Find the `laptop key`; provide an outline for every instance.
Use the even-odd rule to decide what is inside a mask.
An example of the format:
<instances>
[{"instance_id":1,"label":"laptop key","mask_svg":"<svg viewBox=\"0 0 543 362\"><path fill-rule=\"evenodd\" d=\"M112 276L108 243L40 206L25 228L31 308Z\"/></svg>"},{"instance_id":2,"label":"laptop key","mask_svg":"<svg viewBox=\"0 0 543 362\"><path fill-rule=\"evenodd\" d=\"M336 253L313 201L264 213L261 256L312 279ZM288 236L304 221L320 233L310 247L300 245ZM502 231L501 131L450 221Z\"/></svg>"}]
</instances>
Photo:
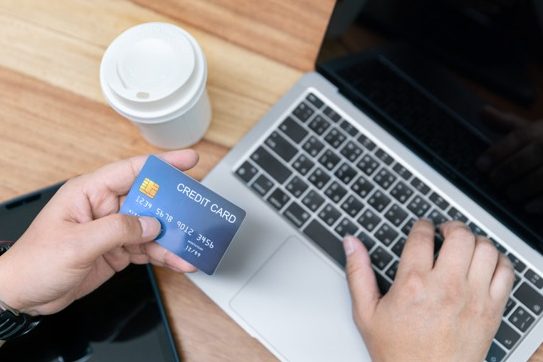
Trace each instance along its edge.
<instances>
[{"instance_id":1,"label":"laptop key","mask_svg":"<svg viewBox=\"0 0 543 362\"><path fill-rule=\"evenodd\" d=\"M383 189L387 190L394 182L396 178L391 172L384 168L381 168L379 172L373 178L376 183L380 185Z\"/></svg>"},{"instance_id":2,"label":"laptop key","mask_svg":"<svg viewBox=\"0 0 543 362\"><path fill-rule=\"evenodd\" d=\"M488 362L501 362L504 358L506 354L506 352L499 346L494 342L493 342L490 347L485 360Z\"/></svg>"},{"instance_id":3,"label":"laptop key","mask_svg":"<svg viewBox=\"0 0 543 362\"><path fill-rule=\"evenodd\" d=\"M459 211L454 207L451 207L447 213L450 217L454 220L460 221L465 223L468 220L466 216L465 216Z\"/></svg>"},{"instance_id":4,"label":"laptop key","mask_svg":"<svg viewBox=\"0 0 543 362\"><path fill-rule=\"evenodd\" d=\"M346 157L349 161L354 162L362 153L362 149L353 142L349 140L344 146L340 152L342 155Z\"/></svg>"},{"instance_id":5,"label":"laptop key","mask_svg":"<svg viewBox=\"0 0 543 362\"><path fill-rule=\"evenodd\" d=\"M430 188L423 182L419 179L415 177L411 182L411 185L415 187L416 191L417 190L424 195L426 195L430 190Z\"/></svg>"},{"instance_id":6,"label":"laptop key","mask_svg":"<svg viewBox=\"0 0 543 362\"><path fill-rule=\"evenodd\" d=\"M535 314L540 315L542 311L543 307L543 295L539 294L538 292L525 282L523 282L518 289L514 292L514 296L523 304Z\"/></svg>"},{"instance_id":7,"label":"laptop key","mask_svg":"<svg viewBox=\"0 0 543 362\"><path fill-rule=\"evenodd\" d=\"M338 224L335 229L336 233L337 233L342 237L343 237L347 235L356 235L357 231L358 231L358 227L348 219L347 218L343 218Z\"/></svg>"},{"instance_id":8,"label":"laptop key","mask_svg":"<svg viewBox=\"0 0 543 362\"><path fill-rule=\"evenodd\" d=\"M394 159L387 153L383 150L379 148L375 151L375 155L382 161L387 165L391 165L394 161Z\"/></svg>"},{"instance_id":9,"label":"laptop key","mask_svg":"<svg viewBox=\"0 0 543 362\"><path fill-rule=\"evenodd\" d=\"M287 135L290 139L296 143L301 142L309 132L301 126L291 117L287 117L282 123L279 127L280 130Z\"/></svg>"},{"instance_id":10,"label":"laptop key","mask_svg":"<svg viewBox=\"0 0 543 362\"><path fill-rule=\"evenodd\" d=\"M397 174L405 180L409 180L411 177L412 175L413 174L400 164L396 162L392 168Z\"/></svg>"},{"instance_id":11,"label":"laptop key","mask_svg":"<svg viewBox=\"0 0 543 362\"><path fill-rule=\"evenodd\" d=\"M521 279L518 273L515 273L515 279L513 285L513 289L518 285L521 280Z\"/></svg>"},{"instance_id":12,"label":"laptop key","mask_svg":"<svg viewBox=\"0 0 543 362\"><path fill-rule=\"evenodd\" d=\"M315 211L324 203L325 199L321 196L314 190L310 190L302 200L302 203L312 211L314 212Z\"/></svg>"},{"instance_id":13,"label":"laptop key","mask_svg":"<svg viewBox=\"0 0 543 362\"><path fill-rule=\"evenodd\" d=\"M368 155L364 155L361 159L357 164L357 167L367 175L369 176L379 167L379 163L372 157Z\"/></svg>"},{"instance_id":14,"label":"laptop key","mask_svg":"<svg viewBox=\"0 0 543 362\"><path fill-rule=\"evenodd\" d=\"M251 181L252 179L258 172L257 168L250 162L249 161L245 161L236 171L236 175L241 178L241 179L247 183Z\"/></svg>"},{"instance_id":15,"label":"laptop key","mask_svg":"<svg viewBox=\"0 0 543 362\"><path fill-rule=\"evenodd\" d=\"M385 222L381 226L375 233L375 237L385 245L388 246L397 238L398 234L390 225Z\"/></svg>"},{"instance_id":16,"label":"laptop key","mask_svg":"<svg viewBox=\"0 0 543 362\"><path fill-rule=\"evenodd\" d=\"M419 196L415 196L408 204L407 207L410 211L418 217L420 218L426 214L430 207L430 204L423 199Z\"/></svg>"},{"instance_id":17,"label":"laptop key","mask_svg":"<svg viewBox=\"0 0 543 362\"><path fill-rule=\"evenodd\" d=\"M381 212L391 201L391 199L380 191L376 190L368 199L368 204L372 206L374 208L379 212Z\"/></svg>"},{"instance_id":18,"label":"laptop key","mask_svg":"<svg viewBox=\"0 0 543 362\"><path fill-rule=\"evenodd\" d=\"M400 257L402 252L405 245L406 239L405 237L400 237L402 238L399 238L391 249L393 253L394 253L399 257Z\"/></svg>"},{"instance_id":19,"label":"laptop key","mask_svg":"<svg viewBox=\"0 0 543 362\"><path fill-rule=\"evenodd\" d=\"M279 210L283 208L286 203L290 200L290 196L280 189L276 188L268 197L267 200L272 206Z\"/></svg>"},{"instance_id":20,"label":"laptop key","mask_svg":"<svg viewBox=\"0 0 543 362\"><path fill-rule=\"evenodd\" d=\"M309 93L306 98L307 101L312 104L315 108L319 109L322 107L324 103L315 95L313 93Z\"/></svg>"},{"instance_id":21,"label":"laptop key","mask_svg":"<svg viewBox=\"0 0 543 362\"><path fill-rule=\"evenodd\" d=\"M363 204L357 197L353 195L349 195L343 202L341 206L342 209L348 214L352 217L355 217L363 208Z\"/></svg>"},{"instance_id":22,"label":"laptop key","mask_svg":"<svg viewBox=\"0 0 543 362\"><path fill-rule=\"evenodd\" d=\"M370 254L370 258L372 262L372 263L377 269L382 270L388 265L393 258L391 254L384 249L383 247L379 246L371 253Z\"/></svg>"},{"instance_id":23,"label":"laptop key","mask_svg":"<svg viewBox=\"0 0 543 362\"><path fill-rule=\"evenodd\" d=\"M516 302L510 298L509 298L506 304L504 311L503 316L507 316L512 309L516 304Z\"/></svg>"},{"instance_id":24,"label":"laptop key","mask_svg":"<svg viewBox=\"0 0 543 362\"><path fill-rule=\"evenodd\" d=\"M339 148L340 145L345 141L346 137L342 132L335 128L332 128L326 135L323 139L335 149Z\"/></svg>"},{"instance_id":25,"label":"laptop key","mask_svg":"<svg viewBox=\"0 0 543 362\"><path fill-rule=\"evenodd\" d=\"M374 186L374 185L367 180L367 179L362 176L361 176L351 185L351 189L359 196L363 198L364 198L373 190Z\"/></svg>"},{"instance_id":26,"label":"laptop key","mask_svg":"<svg viewBox=\"0 0 543 362\"><path fill-rule=\"evenodd\" d=\"M428 215L427 216L429 219L433 221L434 225L438 226L439 225L445 223L448 219L441 213L435 209L432 209Z\"/></svg>"},{"instance_id":27,"label":"laptop key","mask_svg":"<svg viewBox=\"0 0 543 362\"><path fill-rule=\"evenodd\" d=\"M370 209L366 209L361 215L358 219L357 222L368 231L370 232L374 230L377 225L381 222L381 218L371 210Z\"/></svg>"},{"instance_id":28,"label":"laptop key","mask_svg":"<svg viewBox=\"0 0 543 362\"><path fill-rule=\"evenodd\" d=\"M315 136L310 136L302 146L305 151L310 155L313 157L316 157L324 147L324 144L318 140Z\"/></svg>"},{"instance_id":29,"label":"laptop key","mask_svg":"<svg viewBox=\"0 0 543 362\"><path fill-rule=\"evenodd\" d=\"M390 194L397 200L402 204L406 202L411 196L413 194L413 190L403 182L400 181L391 189Z\"/></svg>"},{"instance_id":30,"label":"laptop key","mask_svg":"<svg viewBox=\"0 0 543 362\"><path fill-rule=\"evenodd\" d=\"M313 218L303 230L304 233L312 240L343 268L346 266L345 254L341 240L336 235L332 233L319 222Z\"/></svg>"},{"instance_id":31,"label":"laptop key","mask_svg":"<svg viewBox=\"0 0 543 362\"><path fill-rule=\"evenodd\" d=\"M300 174L305 176L309 170L313 167L315 163L306 156L302 154L300 154L292 164L292 165Z\"/></svg>"},{"instance_id":32,"label":"laptop key","mask_svg":"<svg viewBox=\"0 0 543 362\"><path fill-rule=\"evenodd\" d=\"M283 211L283 215L297 227L301 228L309 218L310 214L302 207L295 201L294 201Z\"/></svg>"},{"instance_id":33,"label":"laptop key","mask_svg":"<svg viewBox=\"0 0 543 362\"><path fill-rule=\"evenodd\" d=\"M308 127L313 130L316 134L321 135L329 128L331 124L327 120L322 117L318 115L309 123Z\"/></svg>"},{"instance_id":34,"label":"laptop key","mask_svg":"<svg viewBox=\"0 0 543 362\"><path fill-rule=\"evenodd\" d=\"M376 243L376 242L372 237L362 230L358 233L357 238L362 241L362 242L365 246L367 250L367 251L371 251L371 250Z\"/></svg>"},{"instance_id":35,"label":"laptop key","mask_svg":"<svg viewBox=\"0 0 543 362\"><path fill-rule=\"evenodd\" d=\"M265 144L284 160L288 162L296 155L298 151L296 147L294 146L282 136L278 132L275 131L265 140Z\"/></svg>"},{"instance_id":36,"label":"laptop key","mask_svg":"<svg viewBox=\"0 0 543 362\"><path fill-rule=\"evenodd\" d=\"M526 269L526 265L521 261L513 254L511 253L507 253L507 257L509 258L513 265L515 270L521 273Z\"/></svg>"},{"instance_id":37,"label":"laptop key","mask_svg":"<svg viewBox=\"0 0 543 362\"><path fill-rule=\"evenodd\" d=\"M507 251L499 242L494 239L494 238L491 237L489 238L496 247L501 253L505 254Z\"/></svg>"},{"instance_id":38,"label":"laptop key","mask_svg":"<svg viewBox=\"0 0 543 362\"><path fill-rule=\"evenodd\" d=\"M349 184L354 177L356 176L357 172L357 171L348 164L345 161L344 163L340 165L338 169L336 170L335 175L337 177L345 184Z\"/></svg>"},{"instance_id":39,"label":"laptop key","mask_svg":"<svg viewBox=\"0 0 543 362\"><path fill-rule=\"evenodd\" d=\"M308 186L300 177L296 176L294 176L287 184L285 187L293 196L298 197L305 192L305 191L308 187Z\"/></svg>"},{"instance_id":40,"label":"laptop key","mask_svg":"<svg viewBox=\"0 0 543 362\"><path fill-rule=\"evenodd\" d=\"M476 224L472 222L469 222L467 225L475 235L486 236L487 234Z\"/></svg>"},{"instance_id":41,"label":"laptop key","mask_svg":"<svg viewBox=\"0 0 543 362\"><path fill-rule=\"evenodd\" d=\"M386 294L392 285L392 284L381 275L379 273L375 273L376 278L378 286L379 289L382 295Z\"/></svg>"},{"instance_id":42,"label":"laptop key","mask_svg":"<svg viewBox=\"0 0 543 362\"><path fill-rule=\"evenodd\" d=\"M368 138L365 135L361 134L357 139L358 142L367 149L371 151L375 149L376 145Z\"/></svg>"},{"instance_id":43,"label":"laptop key","mask_svg":"<svg viewBox=\"0 0 543 362\"><path fill-rule=\"evenodd\" d=\"M293 113L300 121L305 122L311 117L314 112L314 111L309 105L304 102L302 102L294 109Z\"/></svg>"},{"instance_id":44,"label":"laptop key","mask_svg":"<svg viewBox=\"0 0 543 362\"><path fill-rule=\"evenodd\" d=\"M395 280L395 278L399 264L399 261L395 261L387 270L385 273L391 280Z\"/></svg>"},{"instance_id":45,"label":"laptop key","mask_svg":"<svg viewBox=\"0 0 543 362\"><path fill-rule=\"evenodd\" d=\"M442 210L446 210L449 205L449 203L438 194L436 192L432 192L432 193L429 197L430 201L431 201Z\"/></svg>"},{"instance_id":46,"label":"laptop key","mask_svg":"<svg viewBox=\"0 0 543 362\"><path fill-rule=\"evenodd\" d=\"M326 106L323 111L324 114L331 120L336 123L340 121L341 120L341 116L338 114L331 108L327 106Z\"/></svg>"},{"instance_id":47,"label":"laptop key","mask_svg":"<svg viewBox=\"0 0 543 362\"><path fill-rule=\"evenodd\" d=\"M543 287L543 279L540 275L536 274L533 270L529 269L530 270L527 270L525 274L525 278L536 287L539 289L542 289Z\"/></svg>"},{"instance_id":48,"label":"laptop key","mask_svg":"<svg viewBox=\"0 0 543 362\"><path fill-rule=\"evenodd\" d=\"M414 218L410 218L404 225L401 230L404 235L407 236L408 236L410 232L412 227L416 222L417 220Z\"/></svg>"},{"instance_id":49,"label":"laptop key","mask_svg":"<svg viewBox=\"0 0 543 362\"><path fill-rule=\"evenodd\" d=\"M341 212L336 209L335 207L330 204L327 204L319 213L319 218L324 221L327 225L331 226L332 225L338 220L341 215Z\"/></svg>"},{"instance_id":50,"label":"laptop key","mask_svg":"<svg viewBox=\"0 0 543 362\"><path fill-rule=\"evenodd\" d=\"M326 183L330 180L330 176L324 171L321 168L317 167L310 175L308 179L317 189L322 189Z\"/></svg>"},{"instance_id":51,"label":"laptop key","mask_svg":"<svg viewBox=\"0 0 543 362\"><path fill-rule=\"evenodd\" d=\"M517 342L520 338L520 334L519 334L512 328L506 323L502 321L495 337L497 341L499 341L502 345L508 349L511 349Z\"/></svg>"},{"instance_id":52,"label":"laptop key","mask_svg":"<svg viewBox=\"0 0 543 362\"><path fill-rule=\"evenodd\" d=\"M338 182L334 181L327 187L325 191L325 195L329 197L330 199L336 203L337 203L346 195L347 191L346 189L341 186Z\"/></svg>"},{"instance_id":53,"label":"laptop key","mask_svg":"<svg viewBox=\"0 0 543 362\"><path fill-rule=\"evenodd\" d=\"M323 166L329 170L331 170L340 162L341 158L335 153L332 150L328 149L320 156L319 161Z\"/></svg>"},{"instance_id":54,"label":"laptop key","mask_svg":"<svg viewBox=\"0 0 543 362\"><path fill-rule=\"evenodd\" d=\"M262 174L258 176L251 186L254 190L258 192L261 196L264 196L274 185L274 184L269 178Z\"/></svg>"},{"instance_id":55,"label":"laptop key","mask_svg":"<svg viewBox=\"0 0 543 362\"><path fill-rule=\"evenodd\" d=\"M522 332L526 332L535 320L533 316L532 316L523 308L520 306L515 309L512 315L508 318L510 322Z\"/></svg>"},{"instance_id":56,"label":"laptop key","mask_svg":"<svg viewBox=\"0 0 543 362\"><path fill-rule=\"evenodd\" d=\"M401 225L408 215L408 212L404 210L397 204L393 204L387 211L385 214L385 218L387 218L393 225L397 226Z\"/></svg>"},{"instance_id":57,"label":"laptop key","mask_svg":"<svg viewBox=\"0 0 543 362\"><path fill-rule=\"evenodd\" d=\"M359 132L352 124L345 120L343 120L340 125L341 128L350 135L350 136L355 137L359 134Z\"/></svg>"},{"instance_id":58,"label":"laptop key","mask_svg":"<svg viewBox=\"0 0 543 362\"><path fill-rule=\"evenodd\" d=\"M251 155L251 159L278 182L282 184L292 173L287 167L274 156L269 152L261 146Z\"/></svg>"}]
</instances>

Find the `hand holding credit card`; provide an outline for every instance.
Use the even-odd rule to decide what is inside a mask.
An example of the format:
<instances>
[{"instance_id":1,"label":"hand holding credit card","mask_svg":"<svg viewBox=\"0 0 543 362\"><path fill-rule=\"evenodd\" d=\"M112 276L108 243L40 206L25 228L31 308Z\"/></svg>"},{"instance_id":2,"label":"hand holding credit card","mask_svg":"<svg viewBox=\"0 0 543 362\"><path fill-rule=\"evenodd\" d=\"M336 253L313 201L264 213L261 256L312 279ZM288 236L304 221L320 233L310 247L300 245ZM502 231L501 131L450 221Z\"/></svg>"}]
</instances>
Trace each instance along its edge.
<instances>
[{"instance_id":1,"label":"hand holding credit card","mask_svg":"<svg viewBox=\"0 0 543 362\"><path fill-rule=\"evenodd\" d=\"M131 188L121 208L120 213L138 216L151 216L156 218L162 223L162 230L156 241L164 247L208 274L213 274L221 259L240 226L246 215L245 211L172 166L155 156L150 155Z\"/></svg>"}]
</instances>

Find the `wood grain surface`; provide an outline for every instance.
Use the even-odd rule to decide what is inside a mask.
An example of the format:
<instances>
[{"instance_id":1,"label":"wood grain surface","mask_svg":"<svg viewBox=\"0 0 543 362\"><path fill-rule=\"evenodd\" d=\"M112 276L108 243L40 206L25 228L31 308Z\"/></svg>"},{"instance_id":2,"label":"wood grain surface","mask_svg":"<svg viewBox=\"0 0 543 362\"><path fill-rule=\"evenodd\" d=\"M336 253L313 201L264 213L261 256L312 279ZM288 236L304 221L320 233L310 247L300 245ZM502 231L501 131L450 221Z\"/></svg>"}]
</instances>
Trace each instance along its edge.
<instances>
[{"instance_id":1,"label":"wood grain surface","mask_svg":"<svg viewBox=\"0 0 543 362\"><path fill-rule=\"evenodd\" d=\"M213 122L203 141L193 147L200 153L200 162L189 174L200 180L301 75L303 70L311 70L333 5L333 0L272 0L262 1L240 0L133 0L55 0L51 1L27 0L0 0L0 139L0 200L4 200L95 169L106 163L134 155L161 152L141 139L137 128L109 108L101 94L98 77L100 59L108 44L122 31L134 25L151 21L165 21L180 25L195 36L204 49L209 67L208 87L213 109ZM263 346L249 336L184 276L159 268L158 277L179 349L186 361L266 361L275 359ZM543 361L543 350L539 350L533 361Z\"/></svg>"}]
</instances>

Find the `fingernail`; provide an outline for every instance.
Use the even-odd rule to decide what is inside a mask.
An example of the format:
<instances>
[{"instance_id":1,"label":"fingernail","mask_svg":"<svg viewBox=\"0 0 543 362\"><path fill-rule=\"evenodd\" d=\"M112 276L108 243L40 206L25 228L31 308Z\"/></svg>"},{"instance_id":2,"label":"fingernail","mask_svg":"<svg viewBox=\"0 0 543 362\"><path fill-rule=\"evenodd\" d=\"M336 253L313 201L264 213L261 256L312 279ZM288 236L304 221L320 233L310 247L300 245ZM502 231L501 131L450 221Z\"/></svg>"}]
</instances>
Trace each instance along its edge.
<instances>
[{"instance_id":1,"label":"fingernail","mask_svg":"<svg viewBox=\"0 0 543 362\"><path fill-rule=\"evenodd\" d=\"M344 247L345 253L348 257L350 255L354 252L355 248L355 243L356 241L354 237L350 235L346 235L343 241L343 245Z\"/></svg>"},{"instance_id":2,"label":"fingernail","mask_svg":"<svg viewBox=\"0 0 543 362\"><path fill-rule=\"evenodd\" d=\"M491 158L485 155L480 157L479 158L476 163L476 165L481 171L485 172L491 169L492 163Z\"/></svg>"},{"instance_id":3,"label":"fingernail","mask_svg":"<svg viewBox=\"0 0 543 362\"><path fill-rule=\"evenodd\" d=\"M150 239L155 237L159 235L161 228L161 226L160 222L156 219L152 217L139 217L139 221L142 229L142 238L145 239Z\"/></svg>"}]
</instances>

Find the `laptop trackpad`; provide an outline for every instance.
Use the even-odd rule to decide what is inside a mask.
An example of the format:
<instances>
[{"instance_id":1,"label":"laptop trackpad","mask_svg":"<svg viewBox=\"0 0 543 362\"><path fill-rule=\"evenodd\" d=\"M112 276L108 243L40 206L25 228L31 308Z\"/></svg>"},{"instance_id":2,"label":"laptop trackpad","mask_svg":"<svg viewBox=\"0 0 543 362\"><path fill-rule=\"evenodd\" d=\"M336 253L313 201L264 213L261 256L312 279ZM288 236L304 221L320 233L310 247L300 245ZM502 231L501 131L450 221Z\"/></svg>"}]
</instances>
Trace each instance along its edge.
<instances>
[{"instance_id":1,"label":"laptop trackpad","mask_svg":"<svg viewBox=\"0 0 543 362\"><path fill-rule=\"evenodd\" d=\"M370 360L368 355L351 317L351 306L345 278L296 237L289 237L230 302L232 308L262 339L286 359L292 361L329 361L333 360L352 361Z\"/></svg>"}]
</instances>

